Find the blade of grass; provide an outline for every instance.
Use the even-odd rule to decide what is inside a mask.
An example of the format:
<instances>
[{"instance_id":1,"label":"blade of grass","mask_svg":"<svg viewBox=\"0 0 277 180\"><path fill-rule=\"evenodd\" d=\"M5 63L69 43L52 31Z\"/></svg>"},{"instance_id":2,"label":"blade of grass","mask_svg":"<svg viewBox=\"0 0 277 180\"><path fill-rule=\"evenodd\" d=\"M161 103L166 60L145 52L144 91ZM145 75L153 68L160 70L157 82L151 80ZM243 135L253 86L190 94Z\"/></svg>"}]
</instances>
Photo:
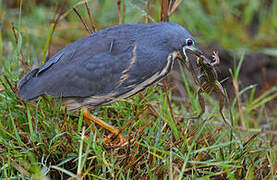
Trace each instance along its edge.
<instances>
[{"instance_id":1,"label":"blade of grass","mask_svg":"<svg viewBox=\"0 0 277 180\"><path fill-rule=\"evenodd\" d=\"M85 166L88 155L90 151L89 148L90 150L91 143L93 139L93 134L91 129L89 129L90 131L90 133L88 141L87 142L86 141L87 145L84 157L81 165L81 169L83 169L84 165Z\"/></svg>"},{"instance_id":2,"label":"blade of grass","mask_svg":"<svg viewBox=\"0 0 277 180\"><path fill-rule=\"evenodd\" d=\"M266 103L271 101L277 97L277 88L272 88L271 90L263 94L263 96L260 96L263 98L259 98L253 101L253 103L247 106L244 110L245 112L249 112L254 109L259 107L265 105ZM273 95L269 95L272 93L273 93Z\"/></svg>"},{"instance_id":3,"label":"blade of grass","mask_svg":"<svg viewBox=\"0 0 277 180\"><path fill-rule=\"evenodd\" d=\"M238 78L241 67L244 60L244 57L245 53L243 53L245 52L241 53L240 60L238 66L235 66L234 68L234 72L233 74L232 70L229 70L232 76L233 80L233 84L235 91L236 96L238 97L237 99L238 103L238 107L240 115L241 123L243 127L246 127L246 124L242 108L241 100L239 94L239 85Z\"/></svg>"},{"instance_id":4,"label":"blade of grass","mask_svg":"<svg viewBox=\"0 0 277 180\"><path fill-rule=\"evenodd\" d=\"M47 40L44 47L42 61L41 60L41 65L43 65L45 63L46 59L46 54L47 54L51 39L52 36L54 31L55 25L55 23L51 23L50 25L49 32L47 38Z\"/></svg>"},{"instance_id":5,"label":"blade of grass","mask_svg":"<svg viewBox=\"0 0 277 180\"><path fill-rule=\"evenodd\" d=\"M31 139L33 143L35 140L35 138L33 128L32 121L32 117L30 113L30 109L29 106L26 106L27 112L27 116L29 128Z\"/></svg>"},{"instance_id":6,"label":"blade of grass","mask_svg":"<svg viewBox=\"0 0 277 180\"><path fill-rule=\"evenodd\" d=\"M80 180L82 179L73 173L63 168L56 166L50 166L50 168L55 169L64 173L68 175L73 178L78 179L76 180Z\"/></svg>"},{"instance_id":7,"label":"blade of grass","mask_svg":"<svg viewBox=\"0 0 277 180\"><path fill-rule=\"evenodd\" d=\"M81 108L80 117L79 115L78 121L77 132L80 132L81 130L81 128L83 120L84 116L83 118L84 110L85 109Z\"/></svg>"},{"instance_id":8,"label":"blade of grass","mask_svg":"<svg viewBox=\"0 0 277 180\"><path fill-rule=\"evenodd\" d=\"M246 92L247 91L251 89L256 88L256 85L252 85L248 86L243 89L237 94L236 93L236 97L234 99L231 107L233 108L231 109L234 109L237 102L240 96Z\"/></svg>"},{"instance_id":9,"label":"blade of grass","mask_svg":"<svg viewBox=\"0 0 277 180\"><path fill-rule=\"evenodd\" d=\"M165 92L166 96L167 102L169 109L171 117L175 124L175 126L177 126L177 122L174 116L173 110L169 96L169 93L166 78L163 82Z\"/></svg>"},{"instance_id":10,"label":"blade of grass","mask_svg":"<svg viewBox=\"0 0 277 180\"><path fill-rule=\"evenodd\" d=\"M85 136L85 127L83 127L81 135L81 139L80 143L79 152L78 163L77 174L78 176L82 174L82 159L83 145L84 140Z\"/></svg>"},{"instance_id":11,"label":"blade of grass","mask_svg":"<svg viewBox=\"0 0 277 180\"><path fill-rule=\"evenodd\" d=\"M189 160L189 158L196 143L197 138L198 139L204 128L206 123L206 119L205 121L198 131L194 138L192 143L189 147L188 151L185 156L185 161L184 159L183 165L181 171L179 175L179 180L182 180L183 179L183 175L185 171L186 166Z\"/></svg>"},{"instance_id":12,"label":"blade of grass","mask_svg":"<svg viewBox=\"0 0 277 180\"><path fill-rule=\"evenodd\" d=\"M237 143L238 142L234 140L229 142L223 143L222 143L214 145L199 149L195 151L192 152L196 154L197 153L199 153L205 151L212 150L213 149L217 149L227 146L231 144Z\"/></svg>"}]
</instances>

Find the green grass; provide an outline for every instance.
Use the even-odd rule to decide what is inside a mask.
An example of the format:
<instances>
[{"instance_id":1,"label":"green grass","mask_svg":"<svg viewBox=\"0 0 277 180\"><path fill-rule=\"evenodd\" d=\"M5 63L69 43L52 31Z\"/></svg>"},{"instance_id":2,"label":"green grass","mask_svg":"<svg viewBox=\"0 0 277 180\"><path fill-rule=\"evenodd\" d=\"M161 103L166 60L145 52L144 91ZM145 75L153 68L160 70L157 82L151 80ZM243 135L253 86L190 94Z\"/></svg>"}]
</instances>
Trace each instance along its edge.
<instances>
[{"instance_id":1,"label":"green grass","mask_svg":"<svg viewBox=\"0 0 277 180\"><path fill-rule=\"evenodd\" d=\"M77 39L88 34L75 13L67 11L75 5L81 15L88 20L86 9L83 4L76 6L79 1L73 0L67 2L64 11L69 12L67 16L59 22L53 33L53 21L57 7L61 7L62 2L53 3L48 6L35 1L23 2L22 9L16 8L8 8L1 0L1 23L0 54L0 162L0 178L7 179L42 179L47 177L53 179L67 178L86 179L139 179L143 177L150 179L243 179L264 178L277 179L276 129L277 125L276 105L272 111L266 106L277 97L277 87L272 87L260 96L255 96L255 86L238 87L235 99L229 99L229 103L224 109L225 116L232 122L233 126L231 130L226 126L218 111L218 101L206 94L205 99L207 103L206 112L200 119L192 121L184 121L182 117L188 117L201 111L192 82L185 69L181 70L185 88L186 99L181 99L172 94L172 87L169 92L174 116L178 122L176 126L172 118L164 89L156 84L141 93L109 105L100 107L93 111L94 115L121 129L129 122L133 121L121 132L128 141L128 145L116 148L105 148L101 142L109 133L98 126L86 124L81 112L66 112L64 107L59 104L54 104L51 97L43 96L32 102L23 102L16 96L16 85L27 71L20 62L24 60L29 64L39 65L47 56L49 46L50 54ZM181 24L194 34L198 41L203 44L216 43L240 56L236 67L230 67L231 77L236 87L240 79L239 74L244 57L240 50L253 51L276 55L276 40L277 1L268 7L258 0L244 1L224 1L203 1L183 1L175 13L171 16L170 21ZM117 24L117 7L115 2L98 0L88 2L98 29ZM124 23L145 23L146 1L140 0L126 0L125 14L123 18ZM155 0L150 3L151 10L150 14L155 21L159 21L160 14L160 2ZM256 37L249 37L248 31L254 18L258 18L260 23L256 29ZM14 23L18 41L13 35L11 23ZM242 94L248 98L241 98Z\"/></svg>"}]
</instances>

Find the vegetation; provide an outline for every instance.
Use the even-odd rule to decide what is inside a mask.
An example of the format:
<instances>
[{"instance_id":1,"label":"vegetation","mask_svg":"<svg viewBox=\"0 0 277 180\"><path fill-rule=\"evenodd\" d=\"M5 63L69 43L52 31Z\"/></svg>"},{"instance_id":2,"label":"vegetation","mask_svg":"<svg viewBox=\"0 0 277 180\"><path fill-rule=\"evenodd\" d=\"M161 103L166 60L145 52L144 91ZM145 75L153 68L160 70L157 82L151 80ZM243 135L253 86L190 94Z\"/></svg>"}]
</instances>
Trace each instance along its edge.
<instances>
[{"instance_id":1,"label":"vegetation","mask_svg":"<svg viewBox=\"0 0 277 180\"><path fill-rule=\"evenodd\" d=\"M198 114L201 110L197 97L197 89L186 70L179 66L184 87L184 97L176 96L174 83L169 83L169 91L162 86L155 85L128 99L120 99L115 103L97 108L93 111L94 115L117 127L129 142L125 146L114 148L107 148L102 145L103 138L109 134L100 127L85 122L81 112L67 112L62 105L54 103L50 96L43 96L32 102L20 100L17 95L17 82L32 68L44 62L62 47L88 34L78 14L87 22L89 31L97 30L120 23L140 23L160 21L160 8L167 1L149 0L121 0L117 1L103 0L88 1L91 15L88 14L85 1L79 0L68 0L52 1L32 0L0 1L0 108L0 178L9 179L62 179L66 178L87 179L194 179L277 179L277 147L276 143L277 129L277 113L276 105L277 89L276 84L269 84L264 91L256 92L256 81L249 86L243 87L240 83L240 74L246 54L257 52L272 56L271 60L276 62L277 50L277 1L259 0L228 0L222 1L212 0L184 1L176 0L177 8L171 15L169 20L184 26L193 34L199 44L217 44L233 55L234 67L230 67L230 75L234 88L235 98L228 98L223 115L232 122L232 129L225 124L220 114L217 100L205 93L206 112L200 119L184 121L184 118Z\"/></svg>"}]
</instances>

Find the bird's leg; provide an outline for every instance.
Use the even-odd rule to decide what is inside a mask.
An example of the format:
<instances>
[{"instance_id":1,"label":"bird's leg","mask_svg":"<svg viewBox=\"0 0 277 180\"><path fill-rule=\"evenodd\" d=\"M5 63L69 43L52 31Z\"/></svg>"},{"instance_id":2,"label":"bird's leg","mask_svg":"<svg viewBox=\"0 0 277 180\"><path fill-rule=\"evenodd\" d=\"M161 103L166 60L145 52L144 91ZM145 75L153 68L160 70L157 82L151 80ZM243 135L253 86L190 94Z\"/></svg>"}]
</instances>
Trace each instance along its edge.
<instances>
[{"instance_id":1,"label":"bird's leg","mask_svg":"<svg viewBox=\"0 0 277 180\"><path fill-rule=\"evenodd\" d=\"M118 147L122 145L126 142L125 138L121 135L119 130L102 120L91 114L87 108L85 107L84 106L84 110L83 114L84 118L88 119L88 120L92 121L105 129L111 132L111 133L108 137L104 138L103 143L104 146L109 147ZM119 138L119 142L115 144L112 143L112 141L117 137Z\"/></svg>"},{"instance_id":2,"label":"bird's leg","mask_svg":"<svg viewBox=\"0 0 277 180\"><path fill-rule=\"evenodd\" d=\"M217 93L218 93L220 97L219 98L219 111L223 119L230 129L231 128L232 128L230 121L227 119L225 117L223 113L223 109L225 101L225 94L222 86L217 80L216 83L215 89Z\"/></svg>"}]
</instances>

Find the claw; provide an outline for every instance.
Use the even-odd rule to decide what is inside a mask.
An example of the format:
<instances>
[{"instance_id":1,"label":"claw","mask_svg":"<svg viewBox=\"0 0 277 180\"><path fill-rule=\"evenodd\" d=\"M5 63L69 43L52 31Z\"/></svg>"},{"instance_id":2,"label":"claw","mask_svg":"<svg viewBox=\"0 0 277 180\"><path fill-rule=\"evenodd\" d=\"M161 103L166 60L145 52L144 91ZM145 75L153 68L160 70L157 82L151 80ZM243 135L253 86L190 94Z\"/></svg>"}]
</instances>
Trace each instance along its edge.
<instances>
[{"instance_id":1,"label":"claw","mask_svg":"<svg viewBox=\"0 0 277 180\"><path fill-rule=\"evenodd\" d=\"M84 108L84 114L83 112L84 118L90 120L86 123L91 124L91 122L93 122L97 124L107 130L111 132L112 133L105 138L104 139L102 143L104 147L109 148L114 148L118 147L123 146L126 141L124 137L121 135L119 130L112 126L100 119L90 113L87 108Z\"/></svg>"},{"instance_id":2,"label":"claw","mask_svg":"<svg viewBox=\"0 0 277 180\"><path fill-rule=\"evenodd\" d=\"M102 145L106 148L115 148L124 146L126 143L126 139L120 134L109 134L108 136L103 139Z\"/></svg>"}]
</instances>

